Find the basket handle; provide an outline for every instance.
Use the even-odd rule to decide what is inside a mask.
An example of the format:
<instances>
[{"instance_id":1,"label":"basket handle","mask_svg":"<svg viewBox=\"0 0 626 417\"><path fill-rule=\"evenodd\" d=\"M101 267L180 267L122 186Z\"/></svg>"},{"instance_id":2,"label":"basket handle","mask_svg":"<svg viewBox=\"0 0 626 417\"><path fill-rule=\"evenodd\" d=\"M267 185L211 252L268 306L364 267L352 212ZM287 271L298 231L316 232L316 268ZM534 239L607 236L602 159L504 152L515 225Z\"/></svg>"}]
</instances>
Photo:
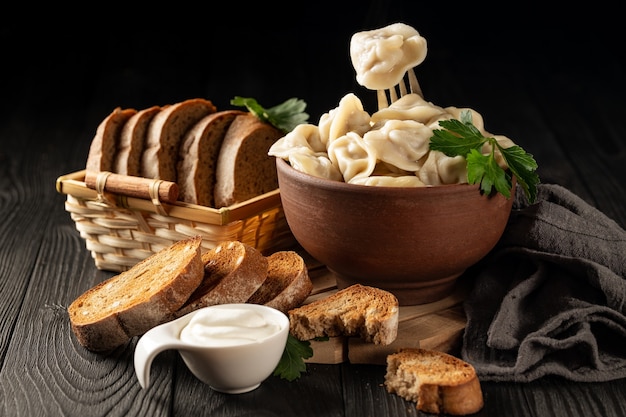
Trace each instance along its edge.
<instances>
[{"instance_id":1,"label":"basket handle","mask_svg":"<svg viewBox=\"0 0 626 417\"><path fill-rule=\"evenodd\" d=\"M105 191L130 197L134 197L148 200L152 200L156 204L162 202L169 203L173 203L177 201L179 193L178 185L175 182L117 174L105 171L100 172L92 171L86 171L85 176L85 183L87 187L96 190Z\"/></svg>"}]
</instances>

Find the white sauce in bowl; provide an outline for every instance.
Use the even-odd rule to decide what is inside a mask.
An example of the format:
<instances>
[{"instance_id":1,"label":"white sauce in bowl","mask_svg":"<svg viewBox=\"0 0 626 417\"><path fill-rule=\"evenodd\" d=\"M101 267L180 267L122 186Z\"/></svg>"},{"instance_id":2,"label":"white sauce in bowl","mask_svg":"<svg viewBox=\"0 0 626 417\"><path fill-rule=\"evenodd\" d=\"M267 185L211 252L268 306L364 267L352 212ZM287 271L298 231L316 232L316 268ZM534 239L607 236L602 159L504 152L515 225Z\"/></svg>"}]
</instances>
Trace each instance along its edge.
<instances>
[{"instance_id":1,"label":"white sauce in bowl","mask_svg":"<svg viewBox=\"0 0 626 417\"><path fill-rule=\"evenodd\" d=\"M217 305L197 312L186 326L180 332L181 341L192 344L208 346L233 346L258 342L276 333L281 329L280 325L269 317L251 309L226 307Z\"/></svg>"}]
</instances>

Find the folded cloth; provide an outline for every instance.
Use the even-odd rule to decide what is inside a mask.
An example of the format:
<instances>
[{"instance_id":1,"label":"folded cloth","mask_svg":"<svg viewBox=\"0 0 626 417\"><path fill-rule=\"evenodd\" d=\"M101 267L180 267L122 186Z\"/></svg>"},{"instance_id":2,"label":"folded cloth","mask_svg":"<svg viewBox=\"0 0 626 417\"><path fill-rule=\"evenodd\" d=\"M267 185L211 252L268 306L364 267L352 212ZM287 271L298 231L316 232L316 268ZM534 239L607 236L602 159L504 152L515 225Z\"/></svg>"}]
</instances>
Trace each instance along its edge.
<instances>
[{"instance_id":1,"label":"folded cloth","mask_svg":"<svg viewBox=\"0 0 626 417\"><path fill-rule=\"evenodd\" d=\"M548 375L557 375L573 381L605 381L626 377L626 232L615 222L564 187L550 184L539 184L536 202L530 205L518 186L510 218L502 238L488 256L466 273L474 281L464 305L468 321L464 335L461 356L473 365L481 380L526 382Z\"/></svg>"}]
</instances>

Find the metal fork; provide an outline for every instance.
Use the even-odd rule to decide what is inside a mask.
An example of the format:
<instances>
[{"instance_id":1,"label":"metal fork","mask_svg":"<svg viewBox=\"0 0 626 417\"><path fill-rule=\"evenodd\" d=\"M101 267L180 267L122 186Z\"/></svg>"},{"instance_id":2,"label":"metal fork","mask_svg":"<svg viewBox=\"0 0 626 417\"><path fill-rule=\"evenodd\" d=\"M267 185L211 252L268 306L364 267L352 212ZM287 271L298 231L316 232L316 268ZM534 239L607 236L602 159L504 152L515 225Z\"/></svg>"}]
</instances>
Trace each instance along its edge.
<instances>
[{"instance_id":1,"label":"metal fork","mask_svg":"<svg viewBox=\"0 0 626 417\"><path fill-rule=\"evenodd\" d=\"M403 78L399 84L388 90L377 90L378 106L379 110L388 107L389 105L408 93L405 79ZM409 91L423 97L423 94L413 68L410 68L405 75L408 77ZM398 97L398 90L400 95Z\"/></svg>"}]
</instances>

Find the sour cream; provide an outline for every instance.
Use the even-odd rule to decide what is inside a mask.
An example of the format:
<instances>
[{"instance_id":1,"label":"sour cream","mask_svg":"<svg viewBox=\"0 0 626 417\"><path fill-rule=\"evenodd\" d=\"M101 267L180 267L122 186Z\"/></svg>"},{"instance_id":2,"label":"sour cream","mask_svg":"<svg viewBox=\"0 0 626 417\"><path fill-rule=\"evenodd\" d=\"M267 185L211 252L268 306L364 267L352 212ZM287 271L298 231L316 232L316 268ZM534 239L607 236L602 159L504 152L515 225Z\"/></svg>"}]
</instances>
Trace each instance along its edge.
<instances>
[{"instance_id":1,"label":"sour cream","mask_svg":"<svg viewBox=\"0 0 626 417\"><path fill-rule=\"evenodd\" d=\"M180 336L181 341L193 344L200 344L206 346L233 346L258 342L278 332L282 327L276 322L256 311L242 307L222 306L218 305L208 309L199 310L181 331Z\"/></svg>"}]
</instances>

